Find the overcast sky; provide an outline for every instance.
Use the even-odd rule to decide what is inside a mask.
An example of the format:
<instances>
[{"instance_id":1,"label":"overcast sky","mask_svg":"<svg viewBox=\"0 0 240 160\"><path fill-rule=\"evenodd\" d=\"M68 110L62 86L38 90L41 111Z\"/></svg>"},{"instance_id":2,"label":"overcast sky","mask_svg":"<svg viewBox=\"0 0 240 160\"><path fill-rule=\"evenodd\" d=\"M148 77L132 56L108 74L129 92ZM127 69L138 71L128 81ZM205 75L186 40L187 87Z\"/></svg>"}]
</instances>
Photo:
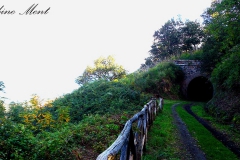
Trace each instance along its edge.
<instances>
[{"instance_id":1,"label":"overcast sky","mask_svg":"<svg viewBox=\"0 0 240 160\"><path fill-rule=\"evenodd\" d=\"M75 82L75 78L82 74L87 65L93 65L93 61L102 56L113 55L119 65L123 65L130 73L136 71L149 55L149 51L153 40L153 33L160 28L168 20L181 14L182 19L201 20L200 16L206 8L210 6L211 0L132 0L69 0L33 0L0 0L0 32L0 80L6 84L5 93L0 95L8 98L7 102L22 102L29 99L32 94L36 94L45 99L51 99L73 91L79 87ZM39 4L34 10L41 10L46 11L48 8L47 14L41 15L29 15L23 14L32 4ZM16 14L9 15L1 14L4 11L14 11Z\"/></svg>"}]
</instances>

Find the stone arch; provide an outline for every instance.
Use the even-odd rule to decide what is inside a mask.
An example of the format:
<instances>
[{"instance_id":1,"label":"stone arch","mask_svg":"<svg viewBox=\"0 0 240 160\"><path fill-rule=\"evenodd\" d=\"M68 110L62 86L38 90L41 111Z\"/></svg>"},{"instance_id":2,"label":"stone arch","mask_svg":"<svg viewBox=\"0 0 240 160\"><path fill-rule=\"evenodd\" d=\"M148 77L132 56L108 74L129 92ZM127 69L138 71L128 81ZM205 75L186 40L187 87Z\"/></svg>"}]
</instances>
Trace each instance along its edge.
<instances>
[{"instance_id":1,"label":"stone arch","mask_svg":"<svg viewBox=\"0 0 240 160\"><path fill-rule=\"evenodd\" d=\"M212 84L209 80L207 75L206 74L201 72L201 61L197 60L176 60L174 61L173 61L175 65L179 66L183 71L185 75L181 85L181 89L184 96L185 97L190 100L201 101L206 101L211 99L213 95L213 88Z\"/></svg>"}]
</instances>

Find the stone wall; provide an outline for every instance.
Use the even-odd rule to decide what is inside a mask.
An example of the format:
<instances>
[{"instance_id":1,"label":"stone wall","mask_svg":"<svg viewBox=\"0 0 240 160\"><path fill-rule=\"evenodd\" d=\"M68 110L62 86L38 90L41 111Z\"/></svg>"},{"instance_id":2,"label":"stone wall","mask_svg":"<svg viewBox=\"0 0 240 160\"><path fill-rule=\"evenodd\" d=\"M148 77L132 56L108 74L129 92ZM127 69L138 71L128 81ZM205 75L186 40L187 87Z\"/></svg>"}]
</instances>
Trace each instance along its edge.
<instances>
[{"instance_id":1,"label":"stone wall","mask_svg":"<svg viewBox=\"0 0 240 160\"><path fill-rule=\"evenodd\" d=\"M205 75L201 73L201 61L195 60L176 60L174 61L173 62L173 63L179 66L183 69L183 71L185 74L184 79L182 83L181 88L183 94L186 98L188 97L187 92L187 88L190 82L195 78L201 76L205 76Z\"/></svg>"},{"instance_id":2,"label":"stone wall","mask_svg":"<svg viewBox=\"0 0 240 160\"><path fill-rule=\"evenodd\" d=\"M185 74L186 78L192 75L195 75L196 73L200 73L201 67L200 69L201 65L201 62L197 60L175 60L174 63L182 68Z\"/></svg>"}]
</instances>

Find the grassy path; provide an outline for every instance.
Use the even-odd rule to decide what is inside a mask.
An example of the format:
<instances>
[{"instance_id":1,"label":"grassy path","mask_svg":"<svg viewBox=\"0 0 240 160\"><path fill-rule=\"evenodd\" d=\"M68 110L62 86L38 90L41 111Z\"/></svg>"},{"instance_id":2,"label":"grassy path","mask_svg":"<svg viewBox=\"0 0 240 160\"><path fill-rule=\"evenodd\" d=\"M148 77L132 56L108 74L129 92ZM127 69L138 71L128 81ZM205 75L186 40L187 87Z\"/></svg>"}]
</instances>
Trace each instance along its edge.
<instances>
[{"instance_id":1,"label":"grassy path","mask_svg":"<svg viewBox=\"0 0 240 160\"><path fill-rule=\"evenodd\" d=\"M197 115L193 112L191 108L193 107L190 105L185 105L184 107L186 111L190 114L200 123L209 131L210 131L213 136L220 141L235 154L240 158L240 147L238 147L236 143L234 142L236 141L230 140L229 136L228 136L215 128L215 127L212 126L211 123L210 123ZM200 107L199 109L201 109Z\"/></svg>"},{"instance_id":2,"label":"grassy path","mask_svg":"<svg viewBox=\"0 0 240 160\"><path fill-rule=\"evenodd\" d=\"M177 103L176 105L172 106L172 111L174 119L174 124L177 126L180 139L181 139L181 144L182 142L181 148L182 152L185 152L181 154L181 159L187 159L206 160L205 154L199 147L196 140L195 140L189 132L188 128L187 127L178 114L176 110L176 107L178 107Z\"/></svg>"},{"instance_id":3,"label":"grassy path","mask_svg":"<svg viewBox=\"0 0 240 160\"><path fill-rule=\"evenodd\" d=\"M187 126L190 133L197 141L201 149L205 152L207 159L212 160L236 160L238 159L236 155L234 154L219 141L212 135L210 131L209 131L201 124L191 115L187 113L187 112L184 108L180 107L178 107L177 110L180 116Z\"/></svg>"},{"instance_id":4,"label":"grassy path","mask_svg":"<svg viewBox=\"0 0 240 160\"><path fill-rule=\"evenodd\" d=\"M181 118L187 126L190 133L194 138L197 142L197 144L206 155L206 159L217 160L230 160L228 159L234 160L239 158L234 154L220 142L205 128L193 117L184 110L181 106L187 102L178 101L174 101L164 100L164 111L158 115L150 131L147 146L147 150L144 155L143 160L152 160L171 159L175 160L180 159L187 159L185 150L183 149L183 145L179 137L179 133L177 127L174 123L174 120L171 108L174 104L179 103L181 104L177 107L177 111Z\"/></svg>"},{"instance_id":5,"label":"grassy path","mask_svg":"<svg viewBox=\"0 0 240 160\"><path fill-rule=\"evenodd\" d=\"M150 130L148 134L147 150L143 156L143 160L148 160L169 159L180 159L180 154L179 156L180 150L180 145L178 142L180 141L176 133L177 129L173 122L173 119L171 111L171 106L180 101L171 101L165 100L164 103L164 108L163 112L158 115L155 120L153 125Z\"/></svg>"}]
</instances>

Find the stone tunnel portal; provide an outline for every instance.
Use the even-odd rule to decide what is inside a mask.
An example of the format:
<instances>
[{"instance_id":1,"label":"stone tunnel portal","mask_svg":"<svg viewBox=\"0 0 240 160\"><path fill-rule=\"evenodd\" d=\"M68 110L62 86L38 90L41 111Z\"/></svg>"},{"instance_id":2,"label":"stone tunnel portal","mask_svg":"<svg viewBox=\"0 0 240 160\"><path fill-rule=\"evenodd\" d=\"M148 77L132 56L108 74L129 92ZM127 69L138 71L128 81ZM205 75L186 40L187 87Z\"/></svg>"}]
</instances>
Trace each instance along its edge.
<instances>
[{"instance_id":1,"label":"stone tunnel portal","mask_svg":"<svg viewBox=\"0 0 240 160\"><path fill-rule=\"evenodd\" d=\"M187 96L189 100L198 101L207 101L211 99L213 95L213 88L212 84L207 78L203 76L199 76L190 81L190 82L187 88Z\"/></svg>"}]
</instances>

